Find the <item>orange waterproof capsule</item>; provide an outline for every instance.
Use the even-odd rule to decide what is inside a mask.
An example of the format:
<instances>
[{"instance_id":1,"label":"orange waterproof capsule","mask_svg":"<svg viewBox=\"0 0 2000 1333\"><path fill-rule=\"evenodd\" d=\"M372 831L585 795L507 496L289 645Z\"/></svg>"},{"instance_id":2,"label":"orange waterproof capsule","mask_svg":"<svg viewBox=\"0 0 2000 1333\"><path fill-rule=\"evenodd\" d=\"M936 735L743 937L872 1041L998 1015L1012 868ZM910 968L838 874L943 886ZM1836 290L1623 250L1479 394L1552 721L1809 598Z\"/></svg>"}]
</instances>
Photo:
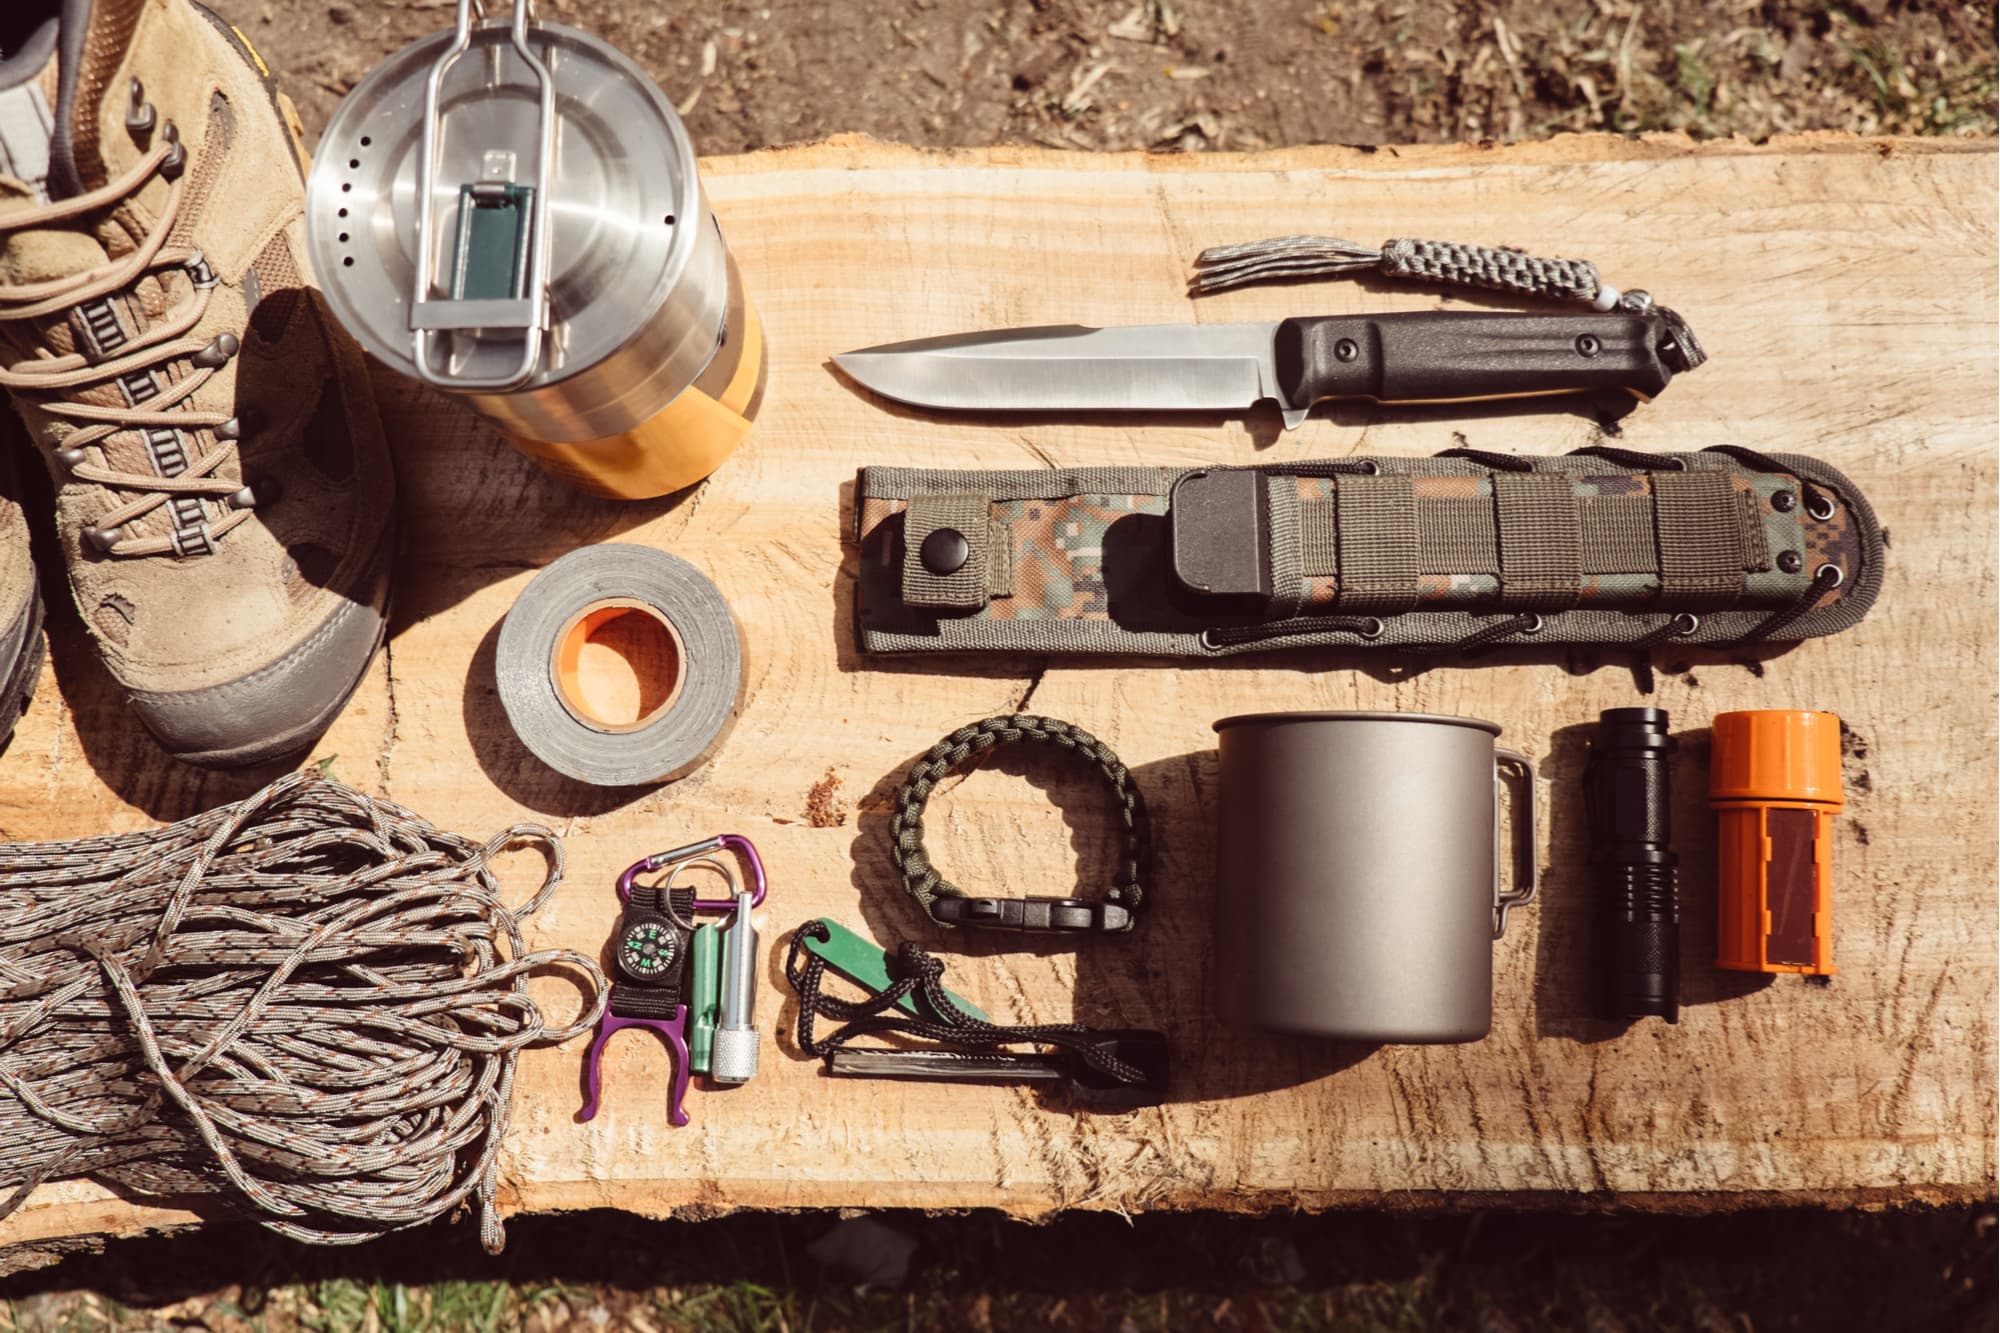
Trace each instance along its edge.
<instances>
[{"instance_id":1,"label":"orange waterproof capsule","mask_svg":"<svg viewBox=\"0 0 2000 1333\"><path fill-rule=\"evenodd\" d=\"M1709 797L1718 821L1718 966L1734 970L1831 976L1831 866L1833 818L1843 803L1839 717L1826 712L1759 710L1720 714L1714 718Z\"/></svg>"}]
</instances>

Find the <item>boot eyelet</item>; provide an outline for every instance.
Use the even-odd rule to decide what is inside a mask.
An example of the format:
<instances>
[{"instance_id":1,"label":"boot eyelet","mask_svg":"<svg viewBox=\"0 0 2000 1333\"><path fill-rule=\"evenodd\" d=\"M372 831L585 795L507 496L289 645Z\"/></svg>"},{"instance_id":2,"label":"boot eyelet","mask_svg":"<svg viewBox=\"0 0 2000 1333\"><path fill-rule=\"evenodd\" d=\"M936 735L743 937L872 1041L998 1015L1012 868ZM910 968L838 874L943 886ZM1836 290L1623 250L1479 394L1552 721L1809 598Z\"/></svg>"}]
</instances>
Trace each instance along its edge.
<instances>
[{"instance_id":1,"label":"boot eyelet","mask_svg":"<svg viewBox=\"0 0 2000 1333\"><path fill-rule=\"evenodd\" d=\"M73 473L88 461L88 455L81 447L66 447L56 451L56 459L66 471Z\"/></svg>"},{"instance_id":2,"label":"boot eyelet","mask_svg":"<svg viewBox=\"0 0 2000 1333\"><path fill-rule=\"evenodd\" d=\"M241 409L237 415L213 428L213 434L218 441L236 441L248 438L260 432L267 423L265 414L253 406Z\"/></svg>"},{"instance_id":3,"label":"boot eyelet","mask_svg":"<svg viewBox=\"0 0 2000 1333\"><path fill-rule=\"evenodd\" d=\"M282 497L282 488L275 480L266 478L247 483L229 498L229 507L239 510L252 510L268 506Z\"/></svg>"},{"instance_id":4,"label":"boot eyelet","mask_svg":"<svg viewBox=\"0 0 2000 1333\"><path fill-rule=\"evenodd\" d=\"M125 125L132 138L142 144L151 135L157 124L157 113L152 104L144 100L143 85L139 79L135 78L130 81L128 107L125 118Z\"/></svg>"},{"instance_id":5,"label":"boot eyelet","mask_svg":"<svg viewBox=\"0 0 2000 1333\"><path fill-rule=\"evenodd\" d=\"M205 347L191 358L192 364L198 367L213 369L219 368L236 355L240 348L240 341L233 333L225 332L218 335Z\"/></svg>"},{"instance_id":6,"label":"boot eyelet","mask_svg":"<svg viewBox=\"0 0 2000 1333\"><path fill-rule=\"evenodd\" d=\"M85 530L84 536L87 543L100 553L109 554L115 544L122 537L122 527L96 527Z\"/></svg>"},{"instance_id":7,"label":"boot eyelet","mask_svg":"<svg viewBox=\"0 0 2000 1333\"><path fill-rule=\"evenodd\" d=\"M178 129L174 122L170 120L165 123L161 133L170 146L170 151L161 163L159 170L163 178L171 182L178 179L185 169L187 157L186 149L180 140Z\"/></svg>"}]
</instances>

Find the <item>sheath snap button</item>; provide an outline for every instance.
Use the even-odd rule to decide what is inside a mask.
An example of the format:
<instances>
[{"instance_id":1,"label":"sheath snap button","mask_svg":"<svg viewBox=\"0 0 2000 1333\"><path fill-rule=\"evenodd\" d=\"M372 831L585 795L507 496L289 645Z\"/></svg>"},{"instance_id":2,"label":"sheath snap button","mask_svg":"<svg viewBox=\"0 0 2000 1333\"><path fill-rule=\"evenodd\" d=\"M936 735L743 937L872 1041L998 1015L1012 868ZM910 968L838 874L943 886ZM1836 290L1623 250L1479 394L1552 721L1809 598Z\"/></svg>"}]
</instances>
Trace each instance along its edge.
<instances>
[{"instance_id":1,"label":"sheath snap button","mask_svg":"<svg viewBox=\"0 0 2000 1333\"><path fill-rule=\"evenodd\" d=\"M965 536L954 528L942 527L934 530L925 537L920 548L920 560L925 570L933 575L942 577L955 573L965 565L970 555L970 546Z\"/></svg>"}]
</instances>

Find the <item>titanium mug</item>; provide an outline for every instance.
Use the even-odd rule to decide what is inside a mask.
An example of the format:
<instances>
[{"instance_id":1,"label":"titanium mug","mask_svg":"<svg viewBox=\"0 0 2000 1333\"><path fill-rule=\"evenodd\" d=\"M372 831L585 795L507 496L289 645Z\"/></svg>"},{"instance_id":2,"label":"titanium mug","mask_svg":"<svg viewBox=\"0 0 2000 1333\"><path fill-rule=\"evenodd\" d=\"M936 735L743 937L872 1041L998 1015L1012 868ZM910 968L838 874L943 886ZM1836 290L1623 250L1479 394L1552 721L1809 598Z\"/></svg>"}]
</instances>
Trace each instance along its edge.
<instances>
[{"instance_id":1,"label":"titanium mug","mask_svg":"<svg viewBox=\"0 0 2000 1333\"><path fill-rule=\"evenodd\" d=\"M1483 1039L1491 1025L1492 944L1504 931L1508 911L1535 896L1535 773L1530 759L1495 745L1499 725L1471 718L1395 712L1295 712L1235 716L1219 721L1221 813L1217 846L1218 1015L1230 1026L1292 1035L1380 1043L1455 1043ZM1500 879L1499 805L1503 764L1525 775L1525 853L1511 888Z\"/></svg>"}]
</instances>

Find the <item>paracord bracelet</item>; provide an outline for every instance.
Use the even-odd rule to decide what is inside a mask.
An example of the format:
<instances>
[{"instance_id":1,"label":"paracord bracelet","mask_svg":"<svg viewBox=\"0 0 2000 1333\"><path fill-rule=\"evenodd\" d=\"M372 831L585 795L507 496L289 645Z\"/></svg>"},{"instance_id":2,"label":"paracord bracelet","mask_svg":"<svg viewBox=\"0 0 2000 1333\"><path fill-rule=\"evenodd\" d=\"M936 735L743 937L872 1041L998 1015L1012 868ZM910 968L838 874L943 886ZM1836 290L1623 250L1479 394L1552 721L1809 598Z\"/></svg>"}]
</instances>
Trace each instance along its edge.
<instances>
[{"instance_id":1,"label":"paracord bracelet","mask_svg":"<svg viewBox=\"0 0 2000 1333\"><path fill-rule=\"evenodd\" d=\"M893 859L908 890L937 924L1039 932L1122 932L1130 930L1142 901L1142 861L1147 844L1145 806L1126 768L1104 744L1083 730L1055 719L1021 714L995 717L960 728L941 740L918 762L896 796L896 808L890 827ZM1001 745L1024 742L1049 744L1088 760L1107 778L1122 825L1119 864L1109 893L1101 900L1036 896L1017 898L971 897L937 873L923 845L924 806L938 781Z\"/></svg>"}]
</instances>

